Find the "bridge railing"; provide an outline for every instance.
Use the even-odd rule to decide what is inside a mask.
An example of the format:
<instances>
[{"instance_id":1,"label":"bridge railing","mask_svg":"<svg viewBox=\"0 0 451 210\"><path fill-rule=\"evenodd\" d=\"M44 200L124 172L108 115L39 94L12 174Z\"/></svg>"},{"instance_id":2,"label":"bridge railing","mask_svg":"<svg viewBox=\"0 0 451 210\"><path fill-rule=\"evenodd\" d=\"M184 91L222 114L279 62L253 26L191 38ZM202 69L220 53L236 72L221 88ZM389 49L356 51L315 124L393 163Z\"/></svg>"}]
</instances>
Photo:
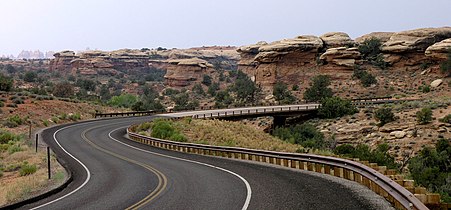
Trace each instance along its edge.
<instances>
[{"instance_id":1,"label":"bridge railing","mask_svg":"<svg viewBox=\"0 0 451 210\"><path fill-rule=\"evenodd\" d=\"M239 110L230 110L224 109L215 111L211 111L207 113L192 114L192 118L198 119L203 118L215 118L232 117L239 116L254 115L261 114L278 113L299 112L316 110L321 106L318 104L304 104L300 105L277 106L269 107L259 107L247 108L243 108Z\"/></svg>"},{"instance_id":2,"label":"bridge railing","mask_svg":"<svg viewBox=\"0 0 451 210\"><path fill-rule=\"evenodd\" d=\"M138 134L131 131L131 126L127 130L128 136L133 140L137 142L155 147L187 153L191 153L203 155L218 156L228 158L238 159L262 162L303 170L307 170L343 178L362 184L383 197L393 204L396 209L428 209L424 203L435 205L439 203L441 197L437 194L426 194L425 188L414 188L413 181L400 179L395 181L387 176L395 176L394 170L388 170L383 166L378 166L362 160L362 163L347 159L309 154L288 153L259 150L242 148L205 145L189 143L177 142L154 138ZM408 190L401 185L408 185ZM421 193L415 195L412 193Z\"/></svg>"},{"instance_id":3,"label":"bridge railing","mask_svg":"<svg viewBox=\"0 0 451 210\"><path fill-rule=\"evenodd\" d=\"M126 112L108 113L96 113L94 114L94 118L109 117L114 117L131 116L142 116L151 115L155 113L156 112L151 110L149 111L140 111Z\"/></svg>"}]
</instances>

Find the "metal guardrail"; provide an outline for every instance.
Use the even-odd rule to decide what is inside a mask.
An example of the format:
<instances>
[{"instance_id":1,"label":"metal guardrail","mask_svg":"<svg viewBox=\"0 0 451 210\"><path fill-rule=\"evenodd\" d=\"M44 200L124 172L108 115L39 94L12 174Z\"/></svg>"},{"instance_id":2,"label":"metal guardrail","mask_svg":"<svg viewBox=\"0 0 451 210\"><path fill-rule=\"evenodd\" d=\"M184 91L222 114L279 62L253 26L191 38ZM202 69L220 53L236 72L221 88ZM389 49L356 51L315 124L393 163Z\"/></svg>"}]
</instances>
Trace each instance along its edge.
<instances>
[{"instance_id":1,"label":"metal guardrail","mask_svg":"<svg viewBox=\"0 0 451 210\"><path fill-rule=\"evenodd\" d=\"M248 160L280 165L287 167L327 174L347 179L364 185L376 193L382 196L394 205L395 208L402 209L415 209L422 210L428 208L413 194L396 182L378 171L380 168L376 169L364 164L346 159L308 154L286 153L260 150L232 147L227 147L178 142L171 141L144 136L130 131L128 127L127 132L129 137L134 141L152 146L175 151L205 155L219 156L229 158Z\"/></svg>"},{"instance_id":2,"label":"metal guardrail","mask_svg":"<svg viewBox=\"0 0 451 210\"><path fill-rule=\"evenodd\" d=\"M150 115L155 113L156 112L152 110L150 111L142 111L128 112L110 113L96 113L94 114L94 118L107 117L111 117L128 116L143 116Z\"/></svg>"},{"instance_id":3,"label":"metal guardrail","mask_svg":"<svg viewBox=\"0 0 451 210\"><path fill-rule=\"evenodd\" d=\"M225 109L216 111L212 111L208 113L195 114L191 117L196 119L203 118L215 118L228 117L241 116L261 114L278 113L282 113L297 112L317 110L320 106L319 104L303 104L301 105L279 106L272 107L268 108L269 107L264 107L258 108L260 107L248 108L243 108L239 110L229 110Z\"/></svg>"}]
</instances>

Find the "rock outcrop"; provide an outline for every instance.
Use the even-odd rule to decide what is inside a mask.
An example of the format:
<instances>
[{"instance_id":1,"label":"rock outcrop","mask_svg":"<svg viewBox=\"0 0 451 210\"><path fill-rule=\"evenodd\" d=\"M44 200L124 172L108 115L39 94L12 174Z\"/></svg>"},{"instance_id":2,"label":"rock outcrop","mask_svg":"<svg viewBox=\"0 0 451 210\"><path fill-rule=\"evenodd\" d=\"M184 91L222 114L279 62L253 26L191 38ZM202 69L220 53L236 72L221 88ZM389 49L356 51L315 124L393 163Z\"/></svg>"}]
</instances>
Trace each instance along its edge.
<instances>
[{"instance_id":1,"label":"rock outcrop","mask_svg":"<svg viewBox=\"0 0 451 210\"><path fill-rule=\"evenodd\" d=\"M72 60L76 59L78 56L76 56L74 51L63 51L54 54L54 60L53 58L50 62L50 70L53 71L65 72L70 71L71 67L71 64Z\"/></svg>"},{"instance_id":2,"label":"rock outcrop","mask_svg":"<svg viewBox=\"0 0 451 210\"><path fill-rule=\"evenodd\" d=\"M325 53L324 53L320 56L320 60L324 62L326 64L331 64L325 66L325 69L328 69L333 71L336 70L353 70L354 66L359 63L361 62L360 59L360 53L357 48L353 47L352 48L342 47L336 47L338 48L333 48L327 49Z\"/></svg>"},{"instance_id":3,"label":"rock outcrop","mask_svg":"<svg viewBox=\"0 0 451 210\"><path fill-rule=\"evenodd\" d=\"M241 58L238 63L238 68L247 74L266 90L271 90L273 85L279 81L289 85L298 85L302 87L307 87L311 77L320 74L328 74L332 79L333 86L337 88L348 88L354 92L355 81L349 82L355 66L364 64L369 66L376 65L378 61L364 61L358 50L358 46L371 37L378 38L382 43L381 51L383 59L390 64L389 69L412 72L428 67L428 72L438 73L438 60L446 59L446 49L451 45L451 27L443 27L441 28L427 28L405 31L396 33L392 32L376 32L364 35L353 41L346 33L340 32L327 33L319 37L311 36L301 36L291 39L286 39L270 43L263 42L241 47L237 50L240 54ZM382 75L380 79L386 79Z\"/></svg>"},{"instance_id":4,"label":"rock outcrop","mask_svg":"<svg viewBox=\"0 0 451 210\"><path fill-rule=\"evenodd\" d=\"M238 68L250 76L251 78L264 87L271 86L280 80L292 84L296 84L307 77L307 75L299 76L301 68L316 66L316 57L320 49L323 49L323 42L319 37L311 36L299 36L292 39L286 39L270 43L262 42L252 45L242 47L237 50L241 55L241 59L238 64Z\"/></svg>"},{"instance_id":5,"label":"rock outcrop","mask_svg":"<svg viewBox=\"0 0 451 210\"><path fill-rule=\"evenodd\" d=\"M54 54L55 58L51 62L51 70L58 71L69 72L74 74L77 72L81 74L88 74L88 75L101 73L114 74L118 71L128 71L138 69L146 69L148 66L148 55L138 50L124 49L110 52L100 51L87 51L76 55L73 51L65 51Z\"/></svg>"},{"instance_id":6,"label":"rock outcrop","mask_svg":"<svg viewBox=\"0 0 451 210\"><path fill-rule=\"evenodd\" d=\"M425 52L425 55L434 60L436 60L440 61L448 59L448 54L450 53L451 49L451 38L450 38L434 44L427 48Z\"/></svg>"},{"instance_id":7,"label":"rock outcrop","mask_svg":"<svg viewBox=\"0 0 451 210\"><path fill-rule=\"evenodd\" d=\"M427 62L428 58L424 54L427 48L432 45L445 39L451 38L451 27L444 27L440 28L425 28L406 31L399 32L392 35L388 41L383 44L381 49L384 54L386 61L395 67L403 67L405 66L410 67L419 65L423 63Z\"/></svg>"},{"instance_id":8,"label":"rock outcrop","mask_svg":"<svg viewBox=\"0 0 451 210\"><path fill-rule=\"evenodd\" d=\"M375 38L379 39L381 42L383 44L389 40L390 38L394 33L395 32L372 32L372 33L364 35L355 39L355 42L359 44L363 43L366 40L374 37Z\"/></svg>"},{"instance_id":9,"label":"rock outcrop","mask_svg":"<svg viewBox=\"0 0 451 210\"><path fill-rule=\"evenodd\" d=\"M206 61L198 58L191 58L189 59L184 59L170 60L164 61L168 64L167 71L165 78L165 84L171 87L182 87L189 86L194 81L198 81L200 82L204 74L211 73L214 66Z\"/></svg>"},{"instance_id":10,"label":"rock outcrop","mask_svg":"<svg viewBox=\"0 0 451 210\"><path fill-rule=\"evenodd\" d=\"M354 47L355 43L349 36L349 35L343 32L330 32L320 36L320 37L324 43L325 47L329 48L346 47Z\"/></svg>"}]
</instances>

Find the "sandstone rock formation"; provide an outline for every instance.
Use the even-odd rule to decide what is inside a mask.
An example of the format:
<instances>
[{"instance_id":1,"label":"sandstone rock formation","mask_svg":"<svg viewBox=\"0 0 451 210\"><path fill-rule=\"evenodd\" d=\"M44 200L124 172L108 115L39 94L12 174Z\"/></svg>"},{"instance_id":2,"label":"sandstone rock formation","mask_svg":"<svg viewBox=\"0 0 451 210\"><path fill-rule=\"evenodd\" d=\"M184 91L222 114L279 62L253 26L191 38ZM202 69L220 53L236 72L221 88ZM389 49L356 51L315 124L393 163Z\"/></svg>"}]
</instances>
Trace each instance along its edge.
<instances>
[{"instance_id":1,"label":"sandstone rock formation","mask_svg":"<svg viewBox=\"0 0 451 210\"><path fill-rule=\"evenodd\" d=\"M413 66L425 63L428 59L424 54L425 50L430 46L445 39L451 38L451 27L443 27L441 28L425 28L406 31L399 32L392 35L388 41L384 43L381 49L385 55L385 60L395 67L409 66Z\"/></svg>"},{"instance_id":2,"label":"sandstone rock formation","mask_svg":"<svg viewBox=\"0 0 451 210\"><path fill-rule=\"evenodd\" d=\"M76 56L74 51L63 51L61 52L55 53L54 56L55 58L50 61L50 70L53 71L69 71L71 68L71 61L78 57Z\"/></svg>"},{"instance_id":3,"label":"sandstone rock formation","mask_svg":"<svg viewBox=\"0 0 451 210\"><path fill-rule=\"evenodd\" d=\"M446 60L448 57L448 53L450 53L451 49L451 38L450 38L434 44L427 48L425 52L425 55L432 59L441 61L442 60Z\"/></svg>"},{"instance_id":4,"label":"sandstone rock formation","mask_svg":"<svg viewBox=\"0 0 451 210\"><path fill-rule=\"evenodd\" d=\"M194 81L200 81L204 74L210 73L213 69L213 65L204 60L197 58L192 58L190 59L184 59L170 60L164 61L169 64L167 70L165 77L165 84L171 87L182 87L190 85Z\"/></svg>"},{"instance_id":5,"label":"sandstone rock formation","mask_svg":"<svg viewBox=\"0 0 451 210\"><path fill-rule=\"evenodd\" d=\"M389 40L390 38L394 33L395 32L373 32L362 36L355 39L355 42L359 44L363 43L364 41L373 37L379 39L381 42L383 44Z\"/></svg>"},{"instance_id":6,"label":"sandstone rock formation","mask_svg":"<svg viewBox=\"0 0 451 210\"><path fill-rule=\"evenodd\" d=\"M324 45L328 48L347 47L352 47L356 44L355 43L349 36L349 35L343 32L330 32L320 36L320 37L324 43Z\"/></svg>"},{"instance_id":7,"label":"sandstone rock formation","mask_svg":"<svg viewBox=\"0 0 451 210\"><path fill-rule=\"evenodd\" d=\"M371 68L378 69L373 62L363 60L358 50L357 46L367 39L374 37L380 39L382 44L381 51L384 60L390 64L390 70L413 72L421 69L428 68L428 72L438 73L438 59L444 59L446 50L450 43L451 33L451 27L443 27L441 28L427 28L405 31L396 33L392 32L376 32L364 35L353 41L346 33L340 32L327 33L319 37L311 36L299 36L292 39L286 39L270 43L262 42L238 48L241 57L238 63L238 68L247 74L266 90L270 91L275 83L280 81L289 85L299 85L307 88L311 77L320 74L328 74L332 79L332 85L336 88L349 88L354 92L355 81L349 82L355 65L364 65ZM387 76L381 76L380 80L384 80ZM405 84L411 86L415 84Z\"/></svg>"},{"instance_id":8,"label":"sandstone rock formation","mask_svg":"<svg viewBox=\"0 0 451 210\"><path fill-rule=\"evenodd\" d=\"M258 83L264 87L271 86L280 80L292 84L296 84L307 77L307 74L300 78L300 69L304 67L312 67L316 65L316 58L319 51L323 46L323 42L319 37L311 36L299 36L292 39L286 39L270 43L262 42L252 45L239 48L238 51L242 57L238 64L238 68L247 74Z\"/></svg>"},{"instance_id":9,"label":"sandstone rock formation","mask_svg":"<svg viewBox=\"0 0 451 210\"><path fill-rule=\"evenodd\" d=\"M337 47L339 48L333 48L327 49L327 51L320 56L320 60L324 61L327 64L331 64L333 65L329 65L325 68L332 70L353 70L354 66L354 65L358 63L360 58L360 53L357 48Z\"/></svg>"},{"instance_id":10,"label":"sandstone rock formation","mask_svg":"<svg viewBox=\"0 0 451 210\"><path fill-rule=\"evenodd\" d=\"M58 71L73 72L71 73L79 72L82 74L96 74L100 71L106 71L114 74L118 70L126 71L136 69L148 68L148 55L137 50L122 49L124 50L119 50L110 52L98 51L87 51L76 55L73 51L65 51L54 54L55 58L51 62L51 70Z\"/></svg>"},{"instance_id":11,"label":"sandstone rock formation","mask_svg":"<svg viewBox=\"0 0 451 210\"><path fill-rule=\"evenodd\" d=\"M441 79L437 79L433 81L432 81L430 85L432 88L435 88L439 86L443 83L443 80Z\"/></svg>"}]
</instances>

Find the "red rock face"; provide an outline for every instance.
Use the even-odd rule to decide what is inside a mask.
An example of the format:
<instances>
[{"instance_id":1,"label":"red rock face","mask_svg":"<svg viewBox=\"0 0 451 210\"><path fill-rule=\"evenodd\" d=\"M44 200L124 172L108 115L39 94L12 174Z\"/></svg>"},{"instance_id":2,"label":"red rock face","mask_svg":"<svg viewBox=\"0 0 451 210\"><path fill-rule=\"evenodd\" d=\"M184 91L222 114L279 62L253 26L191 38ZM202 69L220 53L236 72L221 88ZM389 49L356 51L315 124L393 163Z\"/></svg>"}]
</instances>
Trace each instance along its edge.
<instances>
[{"instance_id":1,"label":"red rock face","mask_svg":"<svg viewBox=\"0 0 451 210\"><path fill-rule=\"evenodd\" d=\"M111 52L93 51L85 52L77 55L72 51L66 51L54 54L55 58L51 60L50 69L54 71L69 73L79 72L81 74L93 75L100 71L108 72L114 75L119 70L126 71L130 71L138 69L143 69L148 67L148 55L137 50L120 50Z\"/></svg>"},{"instance_id":2,"label":"red rock face","mask_svg":"<svg viewBox=\"0 0 451 210\"><path fill-rule=\"evenodd\" d=\"M286 39L270 43L262 42L252 45L240 47L237 51L240 53L241 58L238 64L238 68L253 78L256 83L261 85L264 89L271 90L273 85L277 82L283 82L289 85L304 84L314 75L323 74L329 75L332 79L349 80L354 70L354 66L364 64L359 52L356 47L366 39L373 37L380 38L383 45L381 49L383 53L384 60L392 66L390 70L399 69L410 71L420 70L422 64L437 60L443 59L446 53L445 48L449 45L450 41L448 40L436 45L433 44L451 37L451 27L444 27L442 28L431 28L411 30L397 33L387 32L377 32L359 37L357 42L353 41L347 34L340 32L327 33L318 38L313 36L300 36L293 39ZM428 56L425 55L425 50L432 45L435 45L426 52Z\"/></svg>"},{"instance_id":3,"label":"red rock face","mask_svg":"<svg viewBox=\"0 0 451 210\"><path fill-rule=\"evenodd\" d=\"M165 77L165 84L170 87L180 88L192 85L195 81L200 82L202 79L204 74L207 74L213 71L213 66L206 61L201 59L180 59L178 60L170 60L166 61L167 65L167 71Z\"/></svg>"}]
</instances>

